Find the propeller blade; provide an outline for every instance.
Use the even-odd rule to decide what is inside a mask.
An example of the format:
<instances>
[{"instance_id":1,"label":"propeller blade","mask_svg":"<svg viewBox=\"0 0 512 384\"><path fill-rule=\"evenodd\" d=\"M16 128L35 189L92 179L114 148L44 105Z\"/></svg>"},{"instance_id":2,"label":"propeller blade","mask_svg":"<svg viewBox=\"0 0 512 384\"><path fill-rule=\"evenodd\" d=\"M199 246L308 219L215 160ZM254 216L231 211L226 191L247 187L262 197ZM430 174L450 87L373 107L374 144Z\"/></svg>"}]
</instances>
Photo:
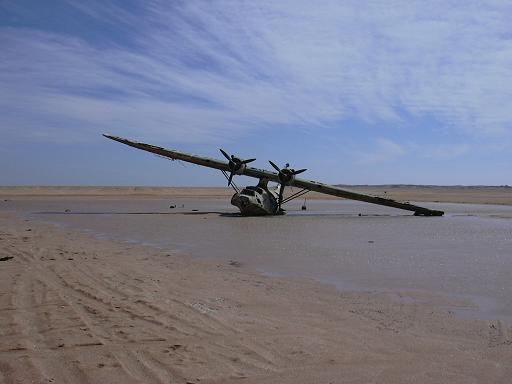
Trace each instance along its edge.
<instances>
[{"instance_id":1,"label":"propeller blade","mask_svg":"<svg viewBox=\"0 0 512 384\"><path fill-rule=\"evenodd\" d=\"M228 186L230 186L232 182L233 176L233 172L231 172L229 176L228 182Z\"/></svg>"},{"instance_id":2,"label":"propeller blade","mask_svg":"<svg viewBox=\"0 0 512 384\"><path fill-rule=\"evenodd\" d=\"M281 170L276 164L269 160L269 162L274 169L279 173L281 172Z\"/></svg>"},{"instance_id":3,"label":"propeller blade","mask_svg":"<svg viewBox=\"0 0 512 384\"><path fill-rule=\"evenodd\" d=\"M243 159L242 164L247 164L252 162L256 160L254 157L253 159L244 160Z\"/></svg>"},{"instance_id":4,"label":"propeller blade","mask_svg":"<svg viewBox=\"0 0 512 384\"><path fill-rule=\"evenodd\" d=\"M308 169L299 169L301 170L294 171L293 174L294 175L296 175L304 172Z\"/></svg>"},{"instance_id":5,"label":"propeller blade","mask_svg":"<svg viewBox=\"0 0 512 384\"><path fill-rule=\"evenodd\" d=\"M279 195L278 206L278 210L282 209L281 208L282 200L283 200L283 196L285 185L283 184L280 185Z\"/></svg>"},{"instance_id":6,"label":"propeller blade","mask_svg":"<svg viewBox=\"0 0 512 384\"><path fill-rule=\"evenodd\" d=\"M221 152L228 161L231 161L231 159L229 155L222 149L220 149Z\"/></svg>"}]
</instances>

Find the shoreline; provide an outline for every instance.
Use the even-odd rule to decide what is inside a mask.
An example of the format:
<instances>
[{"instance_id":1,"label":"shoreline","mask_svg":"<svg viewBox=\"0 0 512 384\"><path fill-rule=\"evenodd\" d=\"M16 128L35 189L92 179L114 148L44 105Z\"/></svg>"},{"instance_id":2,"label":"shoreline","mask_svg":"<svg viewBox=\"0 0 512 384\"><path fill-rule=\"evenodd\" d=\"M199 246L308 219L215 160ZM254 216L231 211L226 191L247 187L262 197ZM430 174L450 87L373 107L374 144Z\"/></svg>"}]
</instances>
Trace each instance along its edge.
<instances>
[{"instance_id":1,"label":"shoreline","mask_svg":"<svg viewBox=\"0 0 512 384\"><path fill-rule=\"evenodd\" d=\"M57 197L74 199L79 198L128 198L132 197L145 198L195 198L230 199L233 193L232 189L225 187L97 187L49 186L0 186L0 199L27 198L36 198L40 199ZM422 186L400 185L380 185L376 186L356 185L339 186L343 188L380 197L390 198L400 201L429 202L442 203L512 205L512 188L507 186ZM313 192L306 194L306 199L323 200L344 200L340 198Z\"/></svg>"},{"instance_id":2,"label":"shoreline","mask_svg":"<svg viewBox=\"0 0 512 384\"><path fill-rule=\"evenodd\" d=\"M462 320L448 311L427 304L394 302L381 294L340 291L333 286L305 279L272 277L245 270L235 262L224 264L215 261L170 254L150 247L97 239L76 231L18 217L15 213L0 212L0 250L3 257L13 258L0 262L0 312L4 313L0 343L0 372L6 381L53 380L57 382L186 382L217 383L243 380L249 383L367 382L371 381L401 383L410 382L506 382L512 373L509 363L512 353L512 329L500 321Z\"/></svg>"}]
</instances>

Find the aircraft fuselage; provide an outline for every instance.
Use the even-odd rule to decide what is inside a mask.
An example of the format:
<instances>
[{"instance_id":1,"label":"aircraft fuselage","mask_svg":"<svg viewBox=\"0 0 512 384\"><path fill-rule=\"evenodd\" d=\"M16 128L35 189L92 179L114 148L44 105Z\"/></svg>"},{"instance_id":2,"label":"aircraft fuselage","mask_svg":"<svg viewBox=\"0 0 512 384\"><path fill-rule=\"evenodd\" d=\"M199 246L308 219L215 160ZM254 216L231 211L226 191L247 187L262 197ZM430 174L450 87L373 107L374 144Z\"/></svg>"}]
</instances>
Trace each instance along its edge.
<instances>
[{"instance_id":1,"label":"aircraft fuselage","mask_svg":"<svg viewBox=\"0 0 512 384\"><path fill-rule=\"evenodd\" d=\"M238 208L243 216L253 216L274 215L281 214L284 212L278 209L278 198L277 193L272 191L267 188L263 188L259 186L249 186L242 189L241 191L234 194L231 199L231 204Z\"/></svg>"}]
</instances>

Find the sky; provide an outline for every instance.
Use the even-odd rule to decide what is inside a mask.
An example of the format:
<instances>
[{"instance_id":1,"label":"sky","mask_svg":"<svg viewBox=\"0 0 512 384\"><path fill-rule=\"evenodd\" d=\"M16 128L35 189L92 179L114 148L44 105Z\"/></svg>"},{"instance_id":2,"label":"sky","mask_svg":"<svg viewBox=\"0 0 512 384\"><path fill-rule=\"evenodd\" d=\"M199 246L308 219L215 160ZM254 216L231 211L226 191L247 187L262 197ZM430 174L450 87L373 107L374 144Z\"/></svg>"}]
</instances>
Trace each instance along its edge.
<instances>
[{"instance_id":1,"label":"sky","mask_svg":"<svg viewBox=\"0 0 512 384\"><path fill-rule=\"evenodd\" d=\"M244 158L257 158L254 166L270 169L269 161L308 169L306 178L336 184L376 184L511 185L512 177L512 1L476 1L338 1L242 1L144 1L0 0L0 185L106 185L221 186L227 183L218 171L166 160L103 138L102 132L183 151L221 159L220 148Z\"/></svg>"}]
</instances>

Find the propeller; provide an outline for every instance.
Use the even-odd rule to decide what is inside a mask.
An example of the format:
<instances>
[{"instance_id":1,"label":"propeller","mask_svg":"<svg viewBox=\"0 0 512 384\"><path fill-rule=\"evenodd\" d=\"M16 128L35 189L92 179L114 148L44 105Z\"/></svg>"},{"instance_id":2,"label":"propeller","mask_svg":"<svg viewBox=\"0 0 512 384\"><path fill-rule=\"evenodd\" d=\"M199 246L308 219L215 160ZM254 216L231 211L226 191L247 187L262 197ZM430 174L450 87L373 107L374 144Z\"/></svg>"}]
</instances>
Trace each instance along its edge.
<instances>
[{"instance_id":1,"label":"propeller","mask_svg":"<svg viewBox=\"0 0 512 384\"><path fill-rule=\"evenodd\" d=\"M233 176L236 174L242 174L242 173L245 168L246 164L250 163L256 160L255 158L251 159L243 160L233 155L230 155L222 149L219 150L228 161L228 165L230 172L230 174L228 180L228 186L230 186L232 182Z\"/></svg>"},{"instance_id":2,"label":"propeller","mask_svg":"<svg viewBox=\"0 0 512 384\"><path fill-rule=\"evenodd\" d=\"M274 169L278 172L278 177L280 184L279 195L278 206L278 210L281 210L281 205L282 203L285 186L290 184L294 180L295 176L306 171L307 169L296 170L289 168L289 164L287 163L284 168L280 169L276 164L269 160L269 162Z\"/></svg>"}]
</instances>

